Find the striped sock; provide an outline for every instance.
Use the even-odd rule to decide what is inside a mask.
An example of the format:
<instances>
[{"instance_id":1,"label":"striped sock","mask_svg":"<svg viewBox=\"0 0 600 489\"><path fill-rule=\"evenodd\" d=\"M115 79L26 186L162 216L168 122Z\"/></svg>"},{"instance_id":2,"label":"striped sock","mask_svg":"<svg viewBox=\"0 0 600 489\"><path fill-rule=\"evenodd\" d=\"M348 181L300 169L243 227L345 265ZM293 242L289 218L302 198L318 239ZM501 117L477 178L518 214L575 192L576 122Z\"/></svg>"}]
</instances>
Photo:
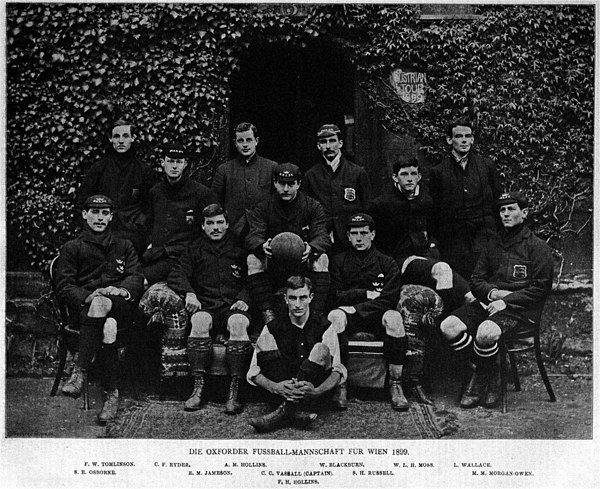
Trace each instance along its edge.
<instances>
[{"instance_id":1,"label":"striped sock","mask_svg":"<svg viewBox=\"0 0 600 489\"><path fill-rule=\"evenodd\" d=\"M473 340L472 336L465 331L460 335L453 340L450 341L449 346L455 351L460 351L470 345Z\"/></svg>"},{"instance_id":2,"label":"striped sock","mask_svg":"<svg viewBox=\"0 0 600 489\"><path fill-rule=\"evenodd\" d=\"M498 342L494 342L492 346L486 348L482 347L476 342L474 344L474 350L476 354L480 357L485 358L489 358L494 356L499 351L499 347Z\"/></svg>"}]
</instances>

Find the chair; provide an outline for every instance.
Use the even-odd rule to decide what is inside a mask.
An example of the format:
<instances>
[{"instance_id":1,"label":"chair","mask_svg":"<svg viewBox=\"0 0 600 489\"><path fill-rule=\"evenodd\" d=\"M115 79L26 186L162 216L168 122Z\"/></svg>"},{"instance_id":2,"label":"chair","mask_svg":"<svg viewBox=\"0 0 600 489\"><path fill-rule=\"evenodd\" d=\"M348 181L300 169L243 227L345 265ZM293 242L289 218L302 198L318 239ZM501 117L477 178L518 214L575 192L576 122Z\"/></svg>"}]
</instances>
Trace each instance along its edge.
<instances>
[{"instance_id":1,"label":"chair","mask_svg":"<svg viewBox=\"0 0 600 489\"><path fill-rule=\"evenodd\" d=\"M501 389L502 405L502 412L507 413L507 378L508 376L507 355L510 360L511 375L513 379L515 387L515 391L521 391L521 387L516 364L516 354L534 350L539 372L545 385L549 398L550 402L556 402L556 398L549 380L543 361L541 352L539 323L526 330L514 332L502 335L499 342L500 352Z\"/></svg>"},{"instance_id":2,"label":"chair","mask_svg":"<svg viewBox=\"0 0 600 489\"><path fill-rule=\"evenodd\" d=\"M64 372L69 345L78 344L79 330L71 328L72 326L67 306L59 301L56 293L55 272L55 268L58 257L58 255L50 261L49 268L50 281L52 289L52 303L59 319L58 330L58 351L59 363L50 396L55 396ZM86 377L83 388L83 408L89 411L88 381Z\"/></svg>"}]
</instances>

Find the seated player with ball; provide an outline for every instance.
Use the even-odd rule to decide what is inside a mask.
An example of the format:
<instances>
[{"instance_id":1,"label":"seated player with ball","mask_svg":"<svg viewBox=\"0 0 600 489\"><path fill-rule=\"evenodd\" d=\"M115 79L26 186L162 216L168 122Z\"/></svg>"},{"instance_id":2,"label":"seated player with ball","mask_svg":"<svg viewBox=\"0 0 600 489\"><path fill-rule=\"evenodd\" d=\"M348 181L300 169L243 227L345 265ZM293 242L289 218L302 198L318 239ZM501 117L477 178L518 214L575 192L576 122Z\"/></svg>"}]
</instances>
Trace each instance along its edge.
<instances>
[{"instance_id":1,"label":"seated player with ball","mask_svg":"<svg viewBox=\"0 0 600 489\"><path fill-rule=\"evenodd\" d=\"M265 323L269 322L274 316L273 309L274 305L273 292L279 289L290 275L306 273L312 282L314 295L312 309L314 313L322 314L328 294L330 281L328 268L329 264L326 253L331 244L327 230L327 223L323 208L316 200L298 192L301 181L301 174L298 166L288 163L277 165L274 174L274 185L277 192L261 203L249 213L249 233L246 239L246 245L250 253L247 260L248 268L248 282L254 304L262 312ZM277 236L281 233L287 233L282 236ZM300 237L295 238L292 233Z\"/></svg>"}]
</instances>

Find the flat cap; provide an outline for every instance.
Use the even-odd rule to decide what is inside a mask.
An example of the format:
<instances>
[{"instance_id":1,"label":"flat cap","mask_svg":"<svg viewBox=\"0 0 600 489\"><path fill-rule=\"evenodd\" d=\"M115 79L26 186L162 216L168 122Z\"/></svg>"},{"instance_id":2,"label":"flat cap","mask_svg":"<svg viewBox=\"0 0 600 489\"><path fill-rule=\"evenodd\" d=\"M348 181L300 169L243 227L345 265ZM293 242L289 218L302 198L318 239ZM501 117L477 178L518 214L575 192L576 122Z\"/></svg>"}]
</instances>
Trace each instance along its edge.
<instances>
[{"instance_id":1,"label":"flat cap","mask_svg":"<svg viewBox=\"0 0 600 489\"><path fill-rule=\"evenodd\" d=\"M175 159L183 159L187 157L187 152L185 148L182 144L178 143L171 143L163 146L163 156Z\"/></svg>"},{"instance_id":2,"label":"flat cap","mask_svg":"<svg viewBox=\"0 0 600 489\"><path fill-rule=\"evenodd\" d=\"M84 205L84 209L95 208L108 208L113 209L113 203L111 199L103 195L92 195L86 199Z\"/></svg>"},{"instance_id":3,"label":"flat cap","mask_svg":"<svg viewBox=\"0 0 600 489\"><path fill-rule=\"evenodd\" d=\"M342 134L338 126L333 124L326 124L322 126L321 126L317 132L317 138L333 136Z\"/></svg>"},{"instance_id":4,"label":"flat cap","mask_svg":"<svg viewBox=\"0 0 600 489\"><path fill-rule=\"evenodd\" d=\"M368 225L372 230L375 224L373 218L369 215L365 213L358 213L351 216L346 222L347 228L356 227L360 227Z\"/></svg>"},{"instance_id":5,"label":"flat cap","mask_svg":"<svg viewBox=\"0 0 600 489\"><path fill-rule=\"evenodd\" d=\"M520 208L527 208L528 204L527 200L521 192L517 191L513 191L511 192L503 193L497 201L497 206L500 207L500 206L515 203L519 204Z\"/></svg>"},{"instance_id":6,"label":"flat cap","mask_svg":"<svg viewBox=\"0 0 600 489\"><path fill-rule=\"evenodd\" d=\"M302 176L299 167L293 164L289 163L282 163L277 166L274 171L273 174L274 179L278 181L293 181L300 180Z\"/></svg>"}]
</instances>

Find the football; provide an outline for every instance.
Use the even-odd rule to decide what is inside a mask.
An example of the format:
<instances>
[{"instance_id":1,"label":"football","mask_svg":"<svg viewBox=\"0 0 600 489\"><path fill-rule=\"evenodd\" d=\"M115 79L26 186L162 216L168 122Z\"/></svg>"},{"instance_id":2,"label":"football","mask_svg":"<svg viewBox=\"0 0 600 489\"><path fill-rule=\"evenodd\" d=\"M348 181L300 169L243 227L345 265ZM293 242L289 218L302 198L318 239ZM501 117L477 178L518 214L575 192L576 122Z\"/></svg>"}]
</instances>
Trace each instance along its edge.
<instances>
[{"instance_id":1,"label":"football","mask_svg":"<svg viewBox=\"0 0 600 489\"><path fill-rule=\"evenodd\" d=\"M305 245L301 237L294 233L290 232L282 232L274 237L271 242L271 248L274 260L289 262L300 262L305 249Z\"/></svg>"}]
</instances>

